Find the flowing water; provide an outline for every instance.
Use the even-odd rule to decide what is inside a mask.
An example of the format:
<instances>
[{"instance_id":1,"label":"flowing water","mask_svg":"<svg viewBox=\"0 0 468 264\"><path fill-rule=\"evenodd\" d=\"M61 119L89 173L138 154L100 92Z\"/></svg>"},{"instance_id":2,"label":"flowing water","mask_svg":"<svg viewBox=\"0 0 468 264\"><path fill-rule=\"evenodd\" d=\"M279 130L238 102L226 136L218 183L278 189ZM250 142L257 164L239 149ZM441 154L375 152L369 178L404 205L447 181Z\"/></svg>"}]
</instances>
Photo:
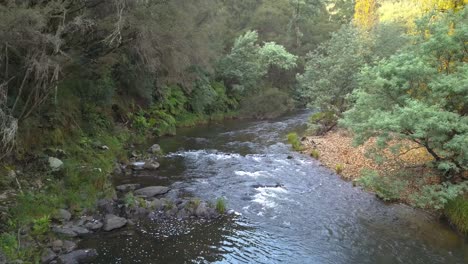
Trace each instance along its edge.
<instances>
[{"instance_id":1,"label":"flowing water","mask_svg":"<svg viewBox=\"0 0 468 264\"><path fill-rule=\"evenodd\" d=\"M210 222L191 221L143 222L118 232L102 233L85 239L80 246L84 248L97 248L99 256L94 263L353 263L468 263L468 242L456 234L445 224L426 213L401 204L386 204L342 179L310 157L292 151L285 141L286 133L303 130L308 113L304 112L272 121L227 121L217 124L179 130L178 136L160 139L159 143L167 154L161 161L161 169L156 173L116 179L116 184L140 182L145 185L169 185L191 195L213 201L220 196L225 198L229 208L236 211L238 215Z\"/></svg>"}]
</instances>

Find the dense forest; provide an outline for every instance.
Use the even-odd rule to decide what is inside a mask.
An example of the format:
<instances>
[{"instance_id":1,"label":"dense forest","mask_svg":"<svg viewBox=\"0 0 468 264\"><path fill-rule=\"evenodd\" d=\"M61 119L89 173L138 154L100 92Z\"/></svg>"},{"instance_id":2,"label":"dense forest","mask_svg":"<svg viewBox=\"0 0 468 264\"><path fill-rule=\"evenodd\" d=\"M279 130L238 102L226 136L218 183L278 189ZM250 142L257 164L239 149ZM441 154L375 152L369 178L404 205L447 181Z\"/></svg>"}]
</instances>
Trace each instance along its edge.
<instances>
[{"instance_id":1,"label":"dense forest","mask_svg":"<svg viewBox=\"0 0 468 264\"><path fill-rule=\"evenodd\" d=\"M444 211L462 231L468 231L468 85L468 12L466 0L259 0L152 0L2 0L0 4L0 189L2 193L0 204L0 251L10 260L18 259L34 263L39 261L43 244L50 240L50 213L63 207L79 215L93 206L98 198L113 196L109 178L116 161L127 162L129 144L143 142L148 138L175 134L177 128L229 118L274 118L293 110L307 107L316 112L310 117L309 133L321 135L339 127L352 132L357 145L376 137L374 159L380 159L382 151L400 152L405 145L393 143L407 140L428 152L427 166L434 169L439 177L438 183L421 186L413 205L432 210ZM391 200L398 200L397 192L403 181L398 177L382 180L383 176L368 172L359 184Z\"/></svg>"}]
</instances>

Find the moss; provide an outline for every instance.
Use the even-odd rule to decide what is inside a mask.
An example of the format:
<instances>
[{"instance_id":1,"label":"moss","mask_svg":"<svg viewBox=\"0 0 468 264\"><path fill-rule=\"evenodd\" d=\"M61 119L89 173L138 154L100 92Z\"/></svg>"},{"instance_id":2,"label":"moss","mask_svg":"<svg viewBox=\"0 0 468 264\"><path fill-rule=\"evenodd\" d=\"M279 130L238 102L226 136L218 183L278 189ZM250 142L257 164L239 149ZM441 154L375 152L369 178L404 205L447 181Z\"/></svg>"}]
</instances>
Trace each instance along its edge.
<instances>
[{"instance_id":1,"label":"moss","mask_svg":"<svg viewBox=\"0 0 468 264\"><path fill-rule=\"evenodd\" d=\"M468 198L466 197L461 196L449 202L446 206L444 212L447 217L449 220L457 229L466 234L468 233Z\"/></svg>"}]
</instances>

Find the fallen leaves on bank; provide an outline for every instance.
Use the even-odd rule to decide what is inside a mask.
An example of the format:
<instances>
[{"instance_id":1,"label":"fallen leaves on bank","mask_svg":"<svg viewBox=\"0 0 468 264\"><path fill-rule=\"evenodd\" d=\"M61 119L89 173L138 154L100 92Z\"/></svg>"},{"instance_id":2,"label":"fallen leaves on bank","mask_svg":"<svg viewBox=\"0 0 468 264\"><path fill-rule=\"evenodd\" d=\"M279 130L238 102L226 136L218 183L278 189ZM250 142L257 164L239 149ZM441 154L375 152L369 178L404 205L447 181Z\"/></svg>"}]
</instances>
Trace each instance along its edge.
<instances>
[{"instance_id":1,"label":"fallen leaves on bank","mask_svg":"<svg viewBox=\"0 0 468 264\"><path fill-rule=\"evenodd\" d=\"M376 139L372 138L363 144L357 147L353 146L353 139L351 134L344 130L336 130L328 133L323 136L313 136L304 138L302 142L305 148L304 152L308 154L317 149L319 153L319 160L326 166L333 170L341 167L340 175L347 180L355 180L361 175L361 171L365 169L374 170L381 172L390 172L399 170L404 167L408 167L417 168L412 170L415 173L426 174L428 169L421 165L431 160L431 156L427 153L425 149L418 147L415 143L409 142L391 142L390 145L401 144L404 146L397 155L388 150L384 151L385 162L378 163L369 157L369 153L375 145Z\"/></svg>"}]
</instances>

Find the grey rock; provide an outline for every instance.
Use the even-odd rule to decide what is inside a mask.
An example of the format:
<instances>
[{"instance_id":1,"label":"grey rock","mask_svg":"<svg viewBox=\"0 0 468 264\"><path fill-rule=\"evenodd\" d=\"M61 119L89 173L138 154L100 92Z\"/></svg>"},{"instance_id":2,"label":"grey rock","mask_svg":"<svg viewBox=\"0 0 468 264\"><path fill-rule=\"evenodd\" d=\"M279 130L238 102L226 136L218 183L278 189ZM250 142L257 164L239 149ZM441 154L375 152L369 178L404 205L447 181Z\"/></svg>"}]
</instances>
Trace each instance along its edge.
<instances>
[{"instance_id":1,"label":"grey rock","mask_svg":"<svg viewBox=\"0 0 468 264\"><path fill-rule=\"evenodd\" d=\"M178 212L178 208L174 206L175 207L173 207L170 209L169 209L165 212L166 216L170 217L175 216L176 216Z\"/></svg>"},{"instance_id":2,"label":"grey rock","mask_svg":"<svg viewBox=\"0 0 468 264\"><path fill-rule=\"evenodd\" d=\"M150 202L150 208L156 211L158 211L162 209L163 209L164 205L164 202L162 200L158 199L155 199Z\"/></svg>"},{"instance_id":3,"label":"grey rock","mask_svg":"<svg viewBox=\"0 0 468 264\"><path fill-rule=\"evenodd\" d=\"M149 186L151 187L147 187L140 189L137 190L133 193L137 196L148 197L152 197L157 195L161 195L167 193L170 189L170 188L162 186Z\"/></svg>"},{"instance_id":4,"label":"grey rock","mask_svg":"<svg viewBox=\"0 0 468 264\"><path fill-rule=\"evenodd\" d=\"M81 235L89 234L90 232L87 228L79 226L72 226L71 228L76 234L80 236Z\"/></svg>"},{"instance_id":5,"label":"grey rock","mask_svg":"<svg viewBox=\"0 0 468 264\"><path fill-rule=\"evenodd\" d=\"M49 167L50 167L52 171L57 171L61 170L64 164L60 159L53 157L49 157L48 161L49 163Z\"/></svg>"},{"instance_id":6,"label":"grey rock","mask_svg":"<svg viewBox=\"0 0 468 264\"><path fill-rule=\"evenodd\" d=\"M110 214L114 213L115 209L115 204L113 200L109 199L101 199L97 201L97 207L99 211L105 214Z\"/></svg>"},{"instance_id":7,"label":"grey rock","mask_svg":"<svg viewBox=\"0 0 468 264\"><path fill-rule=\"evenodd\" d=\"M59 262L63 264L77 264L89 261L91 259L97 256L97 251L94 249L84 249L80 250L77 250L61 256L59 256Z\"/></svg>"},{"instance_id":8,"label":"grey rock","mask_svg":"<svg viewBox=\"0 0 468 264\"><path fill-rule=\"evenodd\" d=\"M210 215L209 209L206 203L203 202L199 204L199 205L195 211L195 215L198 217L203 218L208 218Z\"/></svg>"},{"instance_id":9,"label":"grey rock","mask_svg":"<svg viewBox=\"0 0 468 264\"><path fill-rule=\"evenodd\" d=\"M152 162L145 162L144 166L143 164L143 169L148 170L157 170L160 166L160 164L159 163L155 161L150 161Z\"/></svg>"},{"instance_id":10,"label":"grey rock","mask_svg":"<svg viewBox=\"0 0 468 264\"><path fill-rule=\"evenodd\" d=\"M61 236L70 237L76 237L77 235L78 234L71 229L72 228L58 227L54 227L53 226L52 231Z\"/></svg>"},{"instance_id":11,"label":"grey rock","mask_svg":"<svg viewBox=\"0 0 468 264\"><path fill-rule=\"evenodd\" d=\"M56 240L51 243L52 250L55 252L60 252L63 246L63 241L61 240Z\"/></svg>"},{"instance_id":12,"label":"grey rock","mask_svg":"<svg viewBox=\"0 0 468 264\"><path fill-rule=\"evenodd\" d=\"M70 220L71 218L71 213L68 211L64 209L59 209L56 213L53 218L56 220L63 222L66 222Z\"/></svg>"},{"instance_id":13,"label":"grey rock","mask_svg":"<svg viewBox=\"0 0 468 264\"><path fill-rule=\"evenodd\" d=\"M177 218L180 219L185 219L189 217L190 216L190 212L185 209L181 209L183 210L179 210L177 214Z\"/></svg>"},{"instance_id":14,"label":"grey rock","mask_svg":"<svg viewBox=\"0 0 468 264\"><path fill-rule=\"evenodd\" d=\"M141 187L141 184L122 184L124 185L120 185L116 187L116 190L120 192L126 192L133 191Z\"/></svg>"},{"instance_id":15,"label":"grey rock","mask_svg":"<svg viewBox=\"0 0 468 264\"><path fill-rule=\"evenodd\" d=\"M95 231L101 229L103 225L103 223L97 220L93 220L85 224L85 227L91 230Z\"/></svg>"},{"instance_id":16,"label":"grey rock","mask_svg":"<svg viewBox=\"0 0 468 264\"><path fill-rule=\"evenodd\" d=\"M43 253L41 257L41 263L46 264L50 263L53 260L58 256L50 249L48 247Z\"/></svg>"},{"instance_id":17,"label":"grey rock","mask_svg":"<svg viewBox=\"0 0 468 264\"><path fill-rule=\"evenodd\" d=\"M67 253L71 252L77 248L77 244L75 242L67 240L66 240L64 241L63 242L63 247L62 245L63 250Z\"/></svg>"},{"instance_id":18,"label":"grey rock","mask_svg":"<svg viewBox=\"0 0 468 264\"><path fill-rule=\"evenodd\" d=\"M127 221L125 218L119 217L115 215L109 214L105 216L103 230L108 231L109 231L120 228L126 225Z\"/></svg>"},{"instance_id":19,"label":"grey rock","mask_svg":"<svg viewBox=\"0 0 468 264\"><path fill-rule=\"evenodd\" d=\"M155 144L151 146L148 150L149 153L154 154L162 154L162 150L160 146L157 144Z\"/></svg>"}]
</instances>

